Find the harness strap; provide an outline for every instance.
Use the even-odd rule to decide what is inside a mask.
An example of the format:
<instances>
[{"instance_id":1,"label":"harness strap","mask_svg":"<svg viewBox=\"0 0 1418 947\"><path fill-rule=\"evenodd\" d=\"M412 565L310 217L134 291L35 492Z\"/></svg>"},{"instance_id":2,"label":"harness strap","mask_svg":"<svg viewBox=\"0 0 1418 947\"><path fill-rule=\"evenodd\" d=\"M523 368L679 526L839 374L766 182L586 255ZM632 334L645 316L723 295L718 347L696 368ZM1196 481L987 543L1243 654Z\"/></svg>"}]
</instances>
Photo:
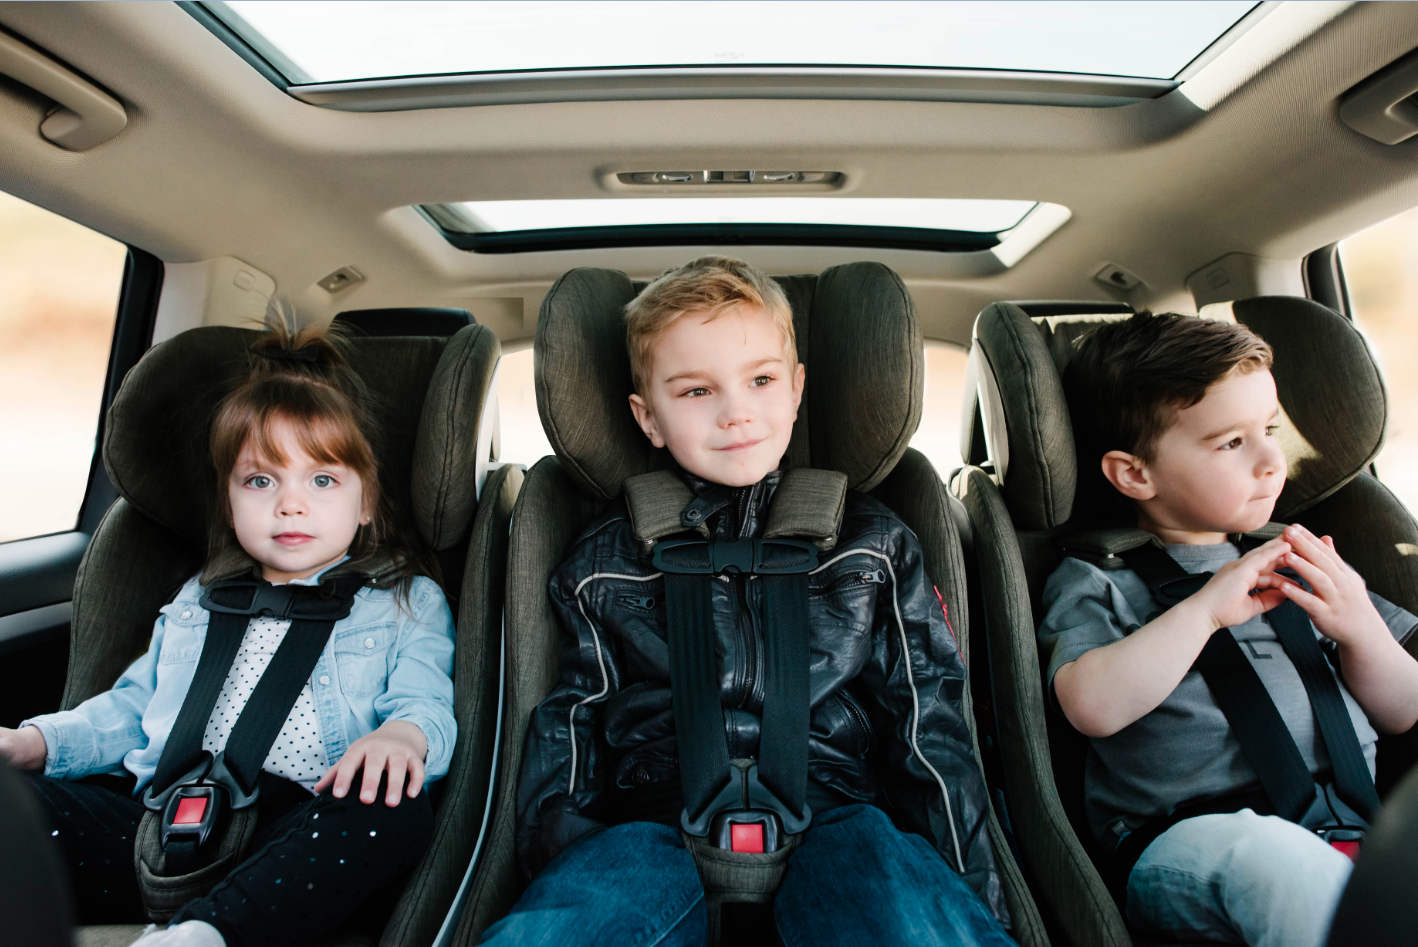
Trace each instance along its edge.
<instances>
[{"instance_id":1,"label":"harness strap","mask_svg":"<svg viewBox=\"0 0 1418 947\"><path fill-rule=\"evenodd\" d=\"M730 780L730 767L715 658L710 575L665 574L667 624L672 704L686 812L697 820Z\"/></svg>"},{"instance_id":2,"label":"harness strap","mask_svg":"<svg viewBox=\"0 0 1418 947\"><path fill-rule=\"evenodd\" d=\"M1213 633L1195 664L1227 720L1277 814L1297 823L1315 799L1316 785L1293 738L1250 661L1245 656L1229 628ZM1378 808L1378 797L1343 698L1314 635L1308 616L1291 601L1270 611L1270 621L1285 652L1300 674L1331 761L1338 795L1363 818L1369 821ZM1127 552L1127 564L1147 583L1160 604L1169 607L1189 596L1210 578L1210 573L1191 574L1154 543L1147 543Z\"/></svg>"},{"instance_id":3,"label":"harness strap","mask_svg":"<svg viewBox=\"0 0 1418 947\"><path fill-rule=\"evenodd\" d=\"M806 812L806 800L810 698L809 691L809 670L808 577L805 573L762 575L758 580L763 587L766 657L766 675L759 751L759 777L766 787L796 813Z\"/></svg>"}]
</instances>

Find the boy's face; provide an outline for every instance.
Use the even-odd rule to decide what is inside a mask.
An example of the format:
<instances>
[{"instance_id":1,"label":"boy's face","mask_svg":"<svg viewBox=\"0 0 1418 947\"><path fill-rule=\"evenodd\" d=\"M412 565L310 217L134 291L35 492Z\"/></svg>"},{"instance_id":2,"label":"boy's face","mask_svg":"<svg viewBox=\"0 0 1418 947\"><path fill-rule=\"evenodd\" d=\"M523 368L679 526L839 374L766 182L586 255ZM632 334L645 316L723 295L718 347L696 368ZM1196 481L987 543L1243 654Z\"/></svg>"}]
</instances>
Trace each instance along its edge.
<instances>
[{"instance_id":1,"label":"boy's face","mask_svg":"<svg viewBox=\"0 0 1418 947\"><path fill-rule=\"evenodd\" d=\"M1280 413L1274 380L1269 370L1261 369L1242 374L1233 372L1212 386L1198 404L1178 411L1173 425L1159 438L1153 462L1127 468L1122 463L1109 470L1110 459L1124 452L1110 452L1104 459L1104 472L1122 492L1137 501L1142 526L1172 541L1186 541L1186 534L1222 534L1252 531L1268 522L1287 475L1287 460L1274 434ZM1215 539L1209 535L1192 541Z\"/></svg>"},{"instance_id":2,"label":"boy's face","mask_svg":"<svg viewBox=\"0 0 1418 947\"><path fill-rule=\"evenodd\" d=\"M277 419L270 427L271 440L285 458L284 465L258 455L248 437L229 478L228 490L232 524L240 546L262 566L263 578L275 584L307 577L345 557L359 525L371 521L363 500L362 480L357 472L341 464L324 463L307 456L287 421Z\"/></svg>"},{"instance_id":3,"label":"boy's face","mask_svg":"<svg viewBox=\"0 0 1418 947\"><path fill-rule=\"evenodd\" d=\"M742 306L711 320L695 312L680 316L655 341L651 351L651 378L649 390L629 397L638 424L656 447L667 447L684 470L709 481L730 486L749 486L777 468L787 448L802 395L805 373L802 364L790 368L784 341L769 315L758 307Z\"/></svg>"}]
</instances>

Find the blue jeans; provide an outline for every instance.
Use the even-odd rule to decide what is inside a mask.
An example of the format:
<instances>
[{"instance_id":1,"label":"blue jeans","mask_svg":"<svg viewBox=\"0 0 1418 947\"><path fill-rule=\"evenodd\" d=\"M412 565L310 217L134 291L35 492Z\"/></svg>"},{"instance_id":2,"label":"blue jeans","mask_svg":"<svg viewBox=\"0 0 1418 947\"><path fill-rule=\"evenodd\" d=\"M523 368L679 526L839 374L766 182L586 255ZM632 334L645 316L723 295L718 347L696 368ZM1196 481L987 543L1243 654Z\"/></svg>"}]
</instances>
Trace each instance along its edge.
<instances>
[{"instance_id":1,"label":"blue jeans","mask_svg":"<svg viewBox=\"0 0 1418 947\"><path fill-rule=\"evenodd\" d=\"M834 809L816 818L792 856L774 907L775 923L786 947L841 944L983 945L1009 947L1014 943L981 901L922 837L898 831L882 811L866 804ZM656 823L636 822L613 827L587 837L565 850L535 879L509 915L488 929L481 943L519 947L606 944L675 947L706 944L706 914L700 878L678 830Z\"/></svg>"},{"instance_id":2,"label":"blue jeans","mask_svg":"<svg viewBox=\"0 0 1418 947\"><path fill-rule=\"evenodd\" d=\"M1248 808L1235 813L1200 816L1181 821L1157 838L1144 851L1129 876L1127 888L1127 915L1132 924L1151 933L1245 944L1255 947L1318 947L1324 943L1339 900L1352 868L1351 861L1309 830L1275 816L1259 816Z\"/></svg>"}]
</instances>

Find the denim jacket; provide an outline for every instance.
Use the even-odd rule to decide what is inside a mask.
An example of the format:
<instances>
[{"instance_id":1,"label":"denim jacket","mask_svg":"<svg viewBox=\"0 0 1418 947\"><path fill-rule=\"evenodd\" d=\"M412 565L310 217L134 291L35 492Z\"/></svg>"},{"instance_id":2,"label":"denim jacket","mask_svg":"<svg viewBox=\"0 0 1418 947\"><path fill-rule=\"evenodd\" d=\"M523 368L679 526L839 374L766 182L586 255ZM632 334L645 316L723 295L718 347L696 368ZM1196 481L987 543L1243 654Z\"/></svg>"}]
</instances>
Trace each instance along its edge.
<instances>
[{"instance_id":1,"label":"denim jacket","mask_svg":"<svg viewBox=\"0 0 1418 947\"><path fill-rule=\"evenodd\" d=\"M425 785L446 775L456 737L452 681L454 629L450 608L436 582L417 576L411 586L408 604L401 607L393 589L362 588L356 595L350 615L337 622L310 679L328 766L337 763L352 742L388 720L406 720L418 726L426 736ZM206 636L209 613L198 604L202 590L194 576L159 613L148 651L125 670L113 687L72 709L23 721L39 728L47 744L45 775L69 780L125 768L137 777L137 791L142 791L153 776L167 739L190 686Z\"/></svg>"}]
</instances>

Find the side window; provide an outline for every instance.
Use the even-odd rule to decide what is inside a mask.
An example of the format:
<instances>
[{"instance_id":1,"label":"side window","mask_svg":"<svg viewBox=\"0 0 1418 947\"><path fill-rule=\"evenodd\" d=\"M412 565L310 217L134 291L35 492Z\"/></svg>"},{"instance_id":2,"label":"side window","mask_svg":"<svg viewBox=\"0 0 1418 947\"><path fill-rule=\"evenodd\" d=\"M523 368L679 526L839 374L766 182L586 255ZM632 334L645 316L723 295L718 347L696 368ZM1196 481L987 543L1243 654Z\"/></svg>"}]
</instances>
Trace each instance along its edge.
<instances>
[{"instance_id":1,"label":"side window","mask_svg":"<svg viewBox=\"0 0 1418 947\"><path fill-rule=\"evenodd\" d=\"M959 451L960 421L967 361L967 351L947 343L928 341L925 349L926 375L924 408L921 424L910 445L925 454L942 478L962 464ZM540 457L552 453L537 412L533 376L532 349L503 354L499 367L497 386L499 405L501 449L498 460L532 466Z\"/></svg>"},{"instance_id":2,"label":"side window","mask_svg":"<svg viewBox=\"0 0 1418 947\"><path fill-rule=\"evenodd\" d=\"M1340 255L1355 322L1368 339L1380 363L1389 394L1390 414L1385 445L1375 464L1378 475L1409 509L1418 513L1418 209L1412 210L1341 242Z\"/></svg>"},{"instance_id":3,"label":"side window","mask_svg":"<svg viewBox=\"0 0 1418 947\"><path fill-rule=\"evenodd\" d=\"M0 542L75 529L94 453L101 401L127 251L126 245L0 191Z\"/></svg>"},{"instance_id":4,"label":"side window","mask_svg":"<svg viewBox=\"0 0 1418 947\"><path fill-rule=\"evenodd\" d=\"M504 352L499 363L497 382L497 393L499 406L500 448L498 459L503 462L516 463L529 468L542 457L553 453L542 427L536 404L533 369L533 350L529 347L512 353Z\"/></svg>"},{"instance_id":5,"label":"side window","mask_svg":"<svg viewBox=\"0 0 1418 947\"><path fill-rule=\"evenodd\" d=\"M926 373L923 412L920 425L910 444L931 461L942 480L963 464L959 449L962 411L968 354L965 349L945 342L927 341L925 345L925 361Z\"/></svg>"}]
</instances>

